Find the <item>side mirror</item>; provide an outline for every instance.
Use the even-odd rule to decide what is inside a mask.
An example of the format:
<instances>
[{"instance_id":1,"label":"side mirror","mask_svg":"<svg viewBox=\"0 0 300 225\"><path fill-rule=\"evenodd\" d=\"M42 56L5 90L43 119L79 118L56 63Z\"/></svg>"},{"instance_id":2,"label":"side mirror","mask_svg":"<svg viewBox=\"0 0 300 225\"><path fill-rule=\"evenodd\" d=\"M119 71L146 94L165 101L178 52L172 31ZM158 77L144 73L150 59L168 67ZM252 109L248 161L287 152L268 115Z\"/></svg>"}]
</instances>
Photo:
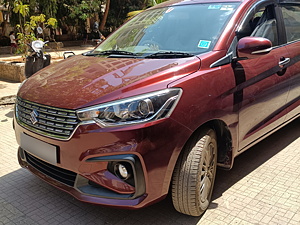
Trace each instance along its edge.
<instances>
[{"instance_id":1,"label":"side mirror","mask_svg":"<svg viewBox=\"0 0 300 225\"><path fill-rule=\"evenodd\" d=\"M260 37L245 37L241 39L240 39L237 45L237 53L239 58L255 59L256 58L260 57L261 55L265 55L269 53L272 49L272 42L268 39Z\"/></svg>"},{"instance_id":2,"label":"side mirror","mask_svg":"<svg viewBox=\"0 0 300 225\"><path fill-rule=\"evenodd\" d=\"M64 60L65 59L71 57L75 55L75 53L71 51L67 51L63 53Z\"/></svg>"}]
</instances>

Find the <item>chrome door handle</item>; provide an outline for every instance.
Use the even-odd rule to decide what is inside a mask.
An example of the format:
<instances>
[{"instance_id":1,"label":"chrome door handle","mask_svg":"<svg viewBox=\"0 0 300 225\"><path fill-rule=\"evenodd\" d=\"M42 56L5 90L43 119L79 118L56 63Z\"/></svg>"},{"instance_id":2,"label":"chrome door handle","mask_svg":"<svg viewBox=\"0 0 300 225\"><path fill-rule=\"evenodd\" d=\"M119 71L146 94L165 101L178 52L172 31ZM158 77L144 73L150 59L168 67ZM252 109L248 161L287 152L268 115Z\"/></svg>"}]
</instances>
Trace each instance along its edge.
<instances>
[{"instance_id":1,"label":"chrome door handle","mask_svg":"<svg viewBox=\"0 0 300 225\"><path fill-rule=\"evenodd\" d=\"M278 63L280 68L282 68L287 64L290 62L290 58L284 58L283 60Z\"/></svg>"}]
</instances>

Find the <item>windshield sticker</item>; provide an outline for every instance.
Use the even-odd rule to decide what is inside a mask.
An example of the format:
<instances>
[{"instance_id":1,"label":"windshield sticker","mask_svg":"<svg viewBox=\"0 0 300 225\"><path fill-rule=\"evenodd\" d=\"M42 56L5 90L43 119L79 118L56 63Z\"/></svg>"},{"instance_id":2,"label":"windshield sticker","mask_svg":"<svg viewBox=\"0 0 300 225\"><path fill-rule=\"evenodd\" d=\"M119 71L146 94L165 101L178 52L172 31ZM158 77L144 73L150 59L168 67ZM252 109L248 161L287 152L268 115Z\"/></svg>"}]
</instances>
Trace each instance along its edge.
<instances>
[{"instance_id":1,"label":"windshield sticker","mask_svg":"<svg viewBox=\"0 0 300 225\"><path fill-rule=\"evenodd\" d=\"M165 12L168 13L174 10L174 8L172 6L171 8L167 8L169 9Z\"/></svg>"},{"instance_id":2,"label":"windshield sticker","mask_svg":"<svg viewBox=\"0 0 300 225\"><path fill-rule=\"evenodd\" d=\"M234 6L232 5L224 5L219 9L222 10L234 10Z\"/></svg>"},{"instance_id":3,"label":"windshield sticker","mask_svg":"<svg viewBox=\"0 0 300 225\"><path fill-rule=\"evenodd\" d=\"M222 6L223 5L209 5L208 9L220 9Z\"/></svg>"},{"instance_id":4,"label":"windshield sticker","mask_svg":"<svg viewBox=\"0 0 300 225\"><path fill-rule=\"evenodd\" d=\"M204 40L200 40L198 44L198 48L209 48L209 47L211 43L211 41Z\"/></svg>"}]
</instances>

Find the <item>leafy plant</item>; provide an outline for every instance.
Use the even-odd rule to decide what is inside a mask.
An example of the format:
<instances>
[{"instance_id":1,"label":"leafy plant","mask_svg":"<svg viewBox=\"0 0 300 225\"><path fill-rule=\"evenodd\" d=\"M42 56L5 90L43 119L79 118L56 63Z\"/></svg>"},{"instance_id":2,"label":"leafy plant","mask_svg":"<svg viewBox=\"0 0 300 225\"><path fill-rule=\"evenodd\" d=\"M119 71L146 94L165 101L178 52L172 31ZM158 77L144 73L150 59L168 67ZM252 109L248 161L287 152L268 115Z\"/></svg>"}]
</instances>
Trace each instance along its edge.
<instances>
[{"instance_id":1,"label":"leafy plant","mask_svg":"<svg viewBox=\"0 0 300 225\"><path fill-rule=\"evenodd\" d=\"M54 28L57 26L57 20L54 18L50 18L46 21L46 16L43 14L38 15L34 16L31 16L28 22L29 9L29 5L25 4L20 0L15 0L14 5L13 12L17 14L18 14L19 20L19 24L15 25L18 30L17 37L19 46L18 47L18 53L22 53L25 56L28 50L28 44L35 40L37 40L37 38L34 31L37 27L41 27L43 30L48 27L50 26Z\"/></svg>"},{"instance_id":2,"label":"leafy plant","mask_svg":"<svg viewBox=\"0 0 300 225\"><path fill-rule=\"evenodd\" d=\"M26 17L29 13L29 5L25 4L20 0L15 0L14 5L13 12L18 14L19 22L19 29L20 27L22 34L24 31L23 29L26 22ZM23 20L22 22L22 18L23 16Z\"/></svg>"}]
</instances>

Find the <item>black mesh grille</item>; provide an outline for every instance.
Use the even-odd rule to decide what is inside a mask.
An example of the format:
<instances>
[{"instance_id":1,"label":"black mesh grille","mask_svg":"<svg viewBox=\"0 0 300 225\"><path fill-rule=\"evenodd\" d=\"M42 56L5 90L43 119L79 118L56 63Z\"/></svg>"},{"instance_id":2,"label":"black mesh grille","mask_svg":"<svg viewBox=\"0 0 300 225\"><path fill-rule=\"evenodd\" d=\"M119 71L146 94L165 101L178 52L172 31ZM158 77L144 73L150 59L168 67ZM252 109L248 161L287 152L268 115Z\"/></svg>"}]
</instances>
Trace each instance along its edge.
<instances>
[{"instance_id":1,"label":"black mesh grille","mask_svg":"<svg viewBox=\"0 0 300 225\"><path fill-rule=\"evenodd\" d=\"M27 128L32 131L40 134L58 139L68 139L71 135L77 126L79 122L79 120L76 115L75 111L57 108L42 105L24 100L18 97L16 103L16 116L19 123Z\"/></svg>"},{"instance_id":2,"label":"black mesh grille","mask_svg":"<svg viewBox=\"0 0 300 225\"><path fill-rule=\"evenodd\" d=\"M48 163L41 160L28 153L25 150L25 154L27 162L33 167L42 173L62 183L73 187L75 182L76 176L77 174L71 171L67 170L61 168Z\"/></svg>"}]
</instances>

